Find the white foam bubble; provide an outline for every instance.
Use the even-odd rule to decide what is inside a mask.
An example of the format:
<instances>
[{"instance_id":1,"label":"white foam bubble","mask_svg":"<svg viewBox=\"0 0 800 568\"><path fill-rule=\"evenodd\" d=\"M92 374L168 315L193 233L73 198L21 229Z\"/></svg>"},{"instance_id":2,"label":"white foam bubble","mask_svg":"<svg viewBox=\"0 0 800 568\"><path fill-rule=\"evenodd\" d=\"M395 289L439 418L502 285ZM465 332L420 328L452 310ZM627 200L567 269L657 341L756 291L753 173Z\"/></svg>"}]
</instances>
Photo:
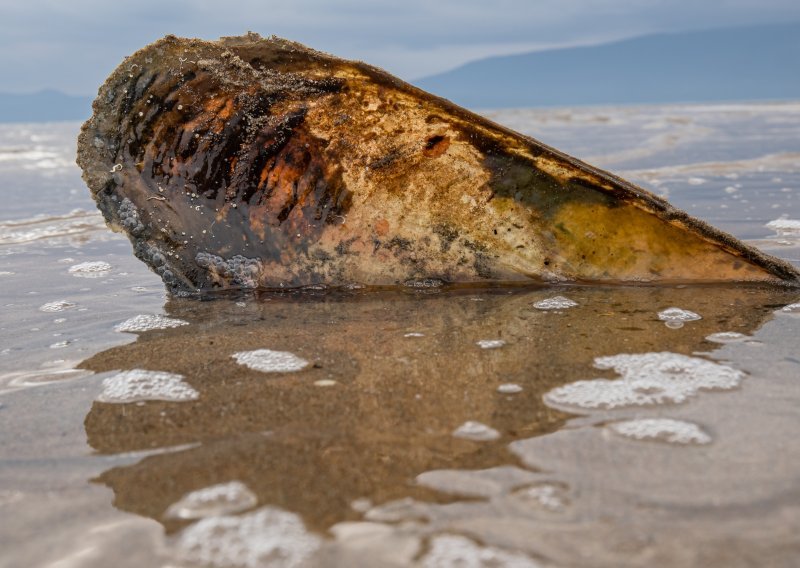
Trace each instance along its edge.
<instances>
[{"instance_id":1,"label":"white foam bubble","mask_svg":"<svg viewBox=\"0 0 800 568\"><path fill-rule=\"evenodd\" d=\"M685 322L694 321L702 319L700 315L694 312L680 308L674 307L670 307L658 313L658 319L665 322L665 326L675 329L682 328Z\"/></svg>"},{"instance_id":2,"label":"white foam bubble","mask_svg":"<svg viewBox=\"0 0 800 568\"><path fill-rule=\"evenodd\" d=\"M252 351L236 352L232 356L238 364L243 365L251 369L263 372L292 372L302 370L310 364L307 361L289 352L279 351L275 351L267 349L260 349Z\"/></svg>"},{"instance_id":3,"label":"white foam bubble","mask_svg":"<svg viewBox=\"0 0 800 568\"><path fill-rule=\"evenodd\" d=\"M441 568L446 567L457 568L490 568L494 567L513 568L540 568L541 565L529 557L521 553L505 551L497 548L479 545L466 537L455 535L439 535L431 539L428 552L421 560L421 566L425 568Z\"/></svg>"},{"instance_id":4,"label":"white foam bubble","mask_svg":"<svg viewBox=\"0 0 800 568\"><path fill-rule=\"evenodd\" d=\"M508 383L500 385L496 389L498 393L505 394L516 394L522 392L523 388L519 385L514 383Z\"/></svg>"},{"instance_id":5,"label":"white foam bubble","mask_svg":"<svg viewBox=\"0 0 800 568\"><path fill-rule=\"evenodd\" d=\"M409 338L413 338L424 337L425 335L424 333L418 332L410 332L404 334L404 337Z\"/></svg>"},{"instance_id":6,"label":"white foam bubble","mask_svg":"<svg viewBox=\"0 0 800 568\"><path fill-rule=\"evenodd\" d=\"M506 341L499 339L487 339L483 340L480 340L475 343L482 349L495 349L500 348L506 345Z\"/></svg>"},{"instance_id":7,"label":"white foam bubble","mask_svg":"<svg viewBox=\"0 0 800 568\"><path fill-rule=\"evenodd\" d=\"M142 314L131 318L115 326L115 331L120 332L144 332L152 330L173 328L181 326L188 325L188 322L159 315Z\"/></svg>"},{"instance_id":8,"label":"white foam bubble","mask_svg":"<svg viewBox=\"0 0 800 568\"><path fill-rule=\"evenodd\" d=\"M659 440L676 444L708 444L712 441L711 436L696 424L684 421L664 418L650 418L646 419L636 419L611 423L606 427L619 435L638 440Z\"/></svg>"},{"instance_id":9,"label":"white foam bubble","mask_svg":"<svg viewBox=\"0 0 800 568\"><path fill-rule=\"evenodd\" d=\"M706 340L716 343L725 344L742 342L750 337L746 335L738 332L718 332L706 336Z\"/></svg>"},{"instance_id":10,"label":"white foam bubble","mask_svg":"<svg viewBox=\"0 0 800 568\"><path fill-rule=\"evenodd\" d=\"M702 389L731 389L736 387L745 376L742 371L703 359L667 352L660 353L626 354L595 358L595 366L600 369L612 369L622 376L618 380L598 379L577 381L551 390L544 395L544 401L549 405L595 409L683 402Z\"/></svg>"},{"instance_id":11,"label":"white foam bubble","mask_svg":"<svg viewBox=\"0 0 800 568\"><path fill-rule=\"evenodd\" d=\"M705 179L700 177L691 177L687 179L687 183L694 186L701 185L707 182L706 181Z\"/></svg>"},{"instance_id":12,"label":"white foam bubble","mask_svg":"<svg viewBox=\"0 0 800 568\"><path fill-rule=\"evenodd\" d=\"M321 540L307 531L302 521L297 515L272 507L265 507L254 512L238 516L221 516L204 519L184 529L177 540L176 551L179 561L208 566L225 566L249 568L291 568L304 565L321 545Z\"/></svg>"},{"instance_id":13,"label":"white foam bubble","mask_svg":"<svg viewBox=\"0 0 800 568\"><path fill-rule=\"evenodd\" d=\"M59 312L75 307L76 305L75 303L64 300L58 300L46 303L39 308L40 311L45 312Z\"/></svg>"},{"instance_id":14,"label":"white foam bubble","mask_svg":"<svg viewBox=\"0 0 800 568\"><path fill-rule=\"evenodd\" d=\"M554 296L556 297L549 298L535 302L533 305L534 308L542 310L558 310L567 309L578 306L578 303L570 299L563 296Z\"/></svg>"},{"instance_id":15,"label":"white foam bubble","mask_svg":"<svg viewBox=\"0 0 800 568\"><path fill-rule=\"evenodd\" d=\"M180 500L169 507L165 513L166 517L181 519L195 519L241 512L251 508L256 505L258 501L257 497L246 485L239 481L232 481L211 486L184 495Z\"/></svg>"},{"instance_id":16,"label":"white foam bubble","mask_svg":"<svg viewBox=\"0 0 800 568\"><path fill-rule=\"evenodd\" d=\"M800 234L800 220L792 219L777 219L767 223L766 227L775 231L780 235L796 235Z\"/></svg>"},{"instance_id":17,"label":"white foam bubble","mask_svg":"<svg viewBox=\"0 0 800 568\"><path fill-rule=\"evenodd\" d=\"M489 441L497 439L500 437L500 433L496 430L482 423L475 421L467 421L457 428L452 434L455 437L477 441Z\"/></svg>"},{"instance_id":18,"label":"white foam bubble","mask_svg":"<svg viewBox=\"0 0 800 568\"><path fill-rule=\"evenodd\" d=\"M536 507L545 509L551 511L560 511L564 509L568 502L564 494L566 490L561 486L549 483L544 483L519 489L513 492L513 496L516 500L520 500Z\"/></svg>"},{"instance_id":19,"label":"white foam bubble","mask_svg":"<svg viewBox=\"0 0 800 568\"><path fill-rule=\"evenodd\" d=\"M102 261L91 261L77 264L70 267L68 272L74 276L88 278L97 278L106 276L111 271L112 267L109 263Z\"/></svg>"},{"instance_id":20,"label":"white foam bubble","mask_svg":"<svg viewBox=\"0 0 800 568\"><path fill-rule=\"evenodd\" d=\"M183 376L165 372L135 369L121 372L104 380L102 384L104 390L96 399L101 402L114 403L126 403L139 401L156 400L172 401L179 402L199 399L199 392L183 381Z\"/></svg>"}]
</instances>

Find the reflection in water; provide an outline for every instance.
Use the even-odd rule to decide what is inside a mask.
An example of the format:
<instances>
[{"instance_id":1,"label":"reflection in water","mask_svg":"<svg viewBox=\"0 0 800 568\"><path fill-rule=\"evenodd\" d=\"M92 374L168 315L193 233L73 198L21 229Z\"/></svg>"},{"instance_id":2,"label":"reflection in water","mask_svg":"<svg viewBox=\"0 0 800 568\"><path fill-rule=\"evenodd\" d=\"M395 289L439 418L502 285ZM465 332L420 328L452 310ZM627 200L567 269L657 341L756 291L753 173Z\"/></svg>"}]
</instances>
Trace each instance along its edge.
<instances>
[{"instance_id":1,"label":"reflection in water","mask_svg":"<svg viewBox=\"0 0 800 568\"><path fill-rule=\"evenodd\" d=\"M250 524L283 511L299 515L306 527L362 546L365 533L406 551L408 557L446 554L447 537L432 537L421 546L418 535L445 530L457 518L462 523L456 532L479 535L486 555L506 553L488 547L502 525L520 514L528 520L520 525L529 537L537 530L531 519L565 515L558 523L581 522L569 503L588 498L598 510L597 496L576 495L572 480L547 473L559 460L539 460L537 439L562 428L571 415L547 406L543 395L577 380L616 376L592 366L597 356L669 352L688 356L719 347L705 338L724 331L752 335L776 309L797 299L796 292L751 287L603 288L566 287L556 291L564 309L541 309L541 302L556 295L553 290L456 291L427 294L397 292L269 296L242 302L169 300L166 314L190 325L144 332L133 344L115 347L86 360L81 366L96 372L139 369L178 374L200 397L182 402L153 401L119 404L96 401L84 421L89 443L100 453L109 454L189 444L188 449L149 456L136 464L107 470L97 480L113 489L117 508L159 520L171 534L188 524L174 509L191 492L236 481L255 496L241 516ZM659 448L652 441L682 434L648 422L624 423L600 415L579 420L604 424L618 443ZM310 363L269 373L237 363L233 355L265 349ZM658 312L676 305L702 316L678 329L665 326ZM703 452L706 430L697 425L693 439L673 451ZM542 455L569 454L569 427L557 433L567 441L561 449L545 443ZM498 538L498 544L525 550L517 537ZM527 553L559 556L534 538L527 540L541 547ZM486 514L500 523L492 530L477 528ZM491 436L457 435L480 426L495 434ZM480 347L483 341L501 342L490 349ZM235 523L228 515L213 522ZM610 476L620 473L604 464ZM627 454L636 462L636 449Z\"/></svg>"}]
</instances>

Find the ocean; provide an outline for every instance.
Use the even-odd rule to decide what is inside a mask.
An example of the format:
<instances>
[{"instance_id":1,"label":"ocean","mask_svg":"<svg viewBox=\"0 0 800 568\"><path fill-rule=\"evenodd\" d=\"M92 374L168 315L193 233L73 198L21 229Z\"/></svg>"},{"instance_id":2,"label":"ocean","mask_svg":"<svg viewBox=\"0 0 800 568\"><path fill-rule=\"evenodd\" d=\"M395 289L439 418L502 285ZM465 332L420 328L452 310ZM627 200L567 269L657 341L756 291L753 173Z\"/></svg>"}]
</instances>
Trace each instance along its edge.
<instances>
[{"instance_id":1,"label":"ocean","mask_svg":"<svg viewBox=\"0 0 800 568\"><path fill-rule=\"evenodd\" d=\"M107 229L74 163L78 123L0 124L0 451L0 566L790 566L800 554L800 290L757 286L553 286L506 289L412 290L244 294L207 301L169 297L158 277L133 256L128 239ZM745 103L501 110L484 113L493 120L646 187L690 213L800 268L800 102Z\"/></svg>"}]
</instances>

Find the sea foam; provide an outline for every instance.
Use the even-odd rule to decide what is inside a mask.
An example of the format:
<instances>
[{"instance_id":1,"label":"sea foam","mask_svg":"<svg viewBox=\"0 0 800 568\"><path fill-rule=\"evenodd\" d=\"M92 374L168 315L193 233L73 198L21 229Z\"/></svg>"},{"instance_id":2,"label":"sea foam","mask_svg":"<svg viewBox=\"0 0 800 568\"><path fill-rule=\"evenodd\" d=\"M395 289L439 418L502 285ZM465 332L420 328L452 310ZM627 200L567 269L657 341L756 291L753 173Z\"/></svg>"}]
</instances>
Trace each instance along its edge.
<instances>
[{"instance_id":1,"label":"sea foam","mask_svg":"<svg viewBox=\"0 0 800 568\"><path fill-rule=\"evenodd\" d=\"M659 440L676 444L709 444L712 440L710 435L697 425L693 423L680 420L661 418L649 418L645 419L635 419L611 423L607 426L611 431L628 438L639 440Z\"/></svg>"},{"instance_id":2,"label":"sea foam","mask_svg":"<svg viewBox=\"0 0 800 568\"><path fill-rule=\"evenodd\" d=\"M136 369L121 372L104 380L102 384L103 390L97 398L98 402L115 403L127 403L139 401L155 400L172 401L176 402L194 400L199 399L199 392L183 381L183 376L165 372Z\"/></svg>"},{"instance_id":3,"label":"sea foam","mask_svg":"<svg viewBox=\"0 0 800 568\"><path fill-rule=\"evenodd\" d=\"M206 566L231 566L247 568L291 568L304 565L321 544L321 539L309 533L300 518L295 514L271 507L265 507L251 513L235 516L220 516L204 519L186 528L177 539L176 550L179 561Z\"/></svg>"},{"instance_id":4,"label":"sea foam","mask_svg":"<svg viewBox=\"0 0 800 568\"><path fill-rule=\"evenodd\" d=\"M534 308L542 310L559 310L566 309L578 306L578 303L570 299L563 296L554 296L556 297L549 298L535 302L533 305Z\"/></svg>"},{"instance_id":5,"label":"sea foam","mask_svg":"<svg viewBox=\"0 0 800 568\"><path fill-rule=\"evenodd\" d=\"M142 314L133 317L115 326L114 330L118 332L144 332L152 330L173 328L188 325L188 322L159 315Z\"/></svg>"},{"instance_id":6,"label":"sea foam","mask_svg":"<svg viewBox=\"0 0 800 568\"><path fill-rule=\"evenodd\" d=\"M86 278L97 278L106 276L112 269L112 267L109 263L102 261L91 261L77 264L70 267L68 272L74 276Z\"/></svg>"},{"instance_id":7,"label":"sea foam","mask_svg":"<svg viewBox=\"0 0 800 568\"><path fill-rule=\"evenodd\" d=\"M505 551L494 547L482 546L465 537L457 535L438 535L430 540L428 553L421 559L421 566L425 568L457 567L462 568L487 568L492 567L515 568L539 568L541 565L522 553Z\"/></svg>"},{"instance_id":8,"label":"sea foam","mask_svg":"<svg viewBox=\"0 0 800 568\"><path fill-rule=\"evenodd\" d=\"M728 366L698 358L667 352L660 353L626 354L595 358L595 367L599 369L612 369L622 376L615 380L604 379L582 380L553 389L544 395L544 401L551 405L595 409L683 402L693 396L701 389L731 389L737 386L744 377L746 373Z\"/></svg>"},{"instance_id":9,"label":"sea foam","mask_svg":"<svg viewBox=\"0 0 800 568\"><path fill-rule=\"evenodd\" d=\"M232 355L238 364L243 365L251 369L262 372L292 372L302 370L310 364L307 361L289 352L279 351L275 351L267 349L258 349L258 350L238 352Z\"/></svg>"}]
</instances>

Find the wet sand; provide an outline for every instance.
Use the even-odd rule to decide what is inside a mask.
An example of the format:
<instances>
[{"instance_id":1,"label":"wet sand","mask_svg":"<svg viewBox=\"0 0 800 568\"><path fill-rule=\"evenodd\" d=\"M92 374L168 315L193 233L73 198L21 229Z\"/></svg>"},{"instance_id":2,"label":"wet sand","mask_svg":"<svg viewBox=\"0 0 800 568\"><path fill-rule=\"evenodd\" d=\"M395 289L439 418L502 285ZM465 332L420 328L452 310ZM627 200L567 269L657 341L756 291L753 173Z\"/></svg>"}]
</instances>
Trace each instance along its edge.
<instances>
[{"instance_id":1,"label":"wet sand","mask_svg":"<svg viewBox=\"0 0 800 568\"><path fill-rule=\"evenodd\" d=\"M61 165L49 190L42 170L25 170L28 161L1 172L6 187L43 177L42 189L63 200L10 209L0 228L4 293L0 398L0 566L192 566L197 565L448 566L463 558L477 566L792 566L800 552L800 412L800 316L798 291L750 286L594 287L570 286L500 290L305 292L199 301L166 298L157 279L130 255L128 242L98 229L95 216L69 212L87 206L75 179L71 166ZM610 138L621 141L602 164L628 168L684 208L797 264L799 235L764 227L782 214L798 220L800 165L790 144L741 149L746 137L774 127L776 139L800 118L795 106L737 109L707 107L635 109L573 111L569 116L541 111L494 116L521 129L528 123L560 134L577 147L587 144L580 133L594 133L598 152ZM238 363L232 355L262 349L290 353L308 363L297 371L263 372ZM113 328L141 313L161 315L186 324L131 334ZM729 160L709 152L687 160L698 131L724 149ZM658 316L672 306L701 316L678 325ZM649 158L647 131L677 140ZM135 385L140 395L120 403L113 384ZM110 268L95 273L69 269L87 262L107 262ZM545 310L539 302L561 296L574 306ZM150 375L121 375L134 369L171 373L160 383ZM32 142L37 160L49 160L47 142ZM739 117L738 143L729 116ZM297 361L273 356L267 363Z\"/></svg>"}]
</instances>

